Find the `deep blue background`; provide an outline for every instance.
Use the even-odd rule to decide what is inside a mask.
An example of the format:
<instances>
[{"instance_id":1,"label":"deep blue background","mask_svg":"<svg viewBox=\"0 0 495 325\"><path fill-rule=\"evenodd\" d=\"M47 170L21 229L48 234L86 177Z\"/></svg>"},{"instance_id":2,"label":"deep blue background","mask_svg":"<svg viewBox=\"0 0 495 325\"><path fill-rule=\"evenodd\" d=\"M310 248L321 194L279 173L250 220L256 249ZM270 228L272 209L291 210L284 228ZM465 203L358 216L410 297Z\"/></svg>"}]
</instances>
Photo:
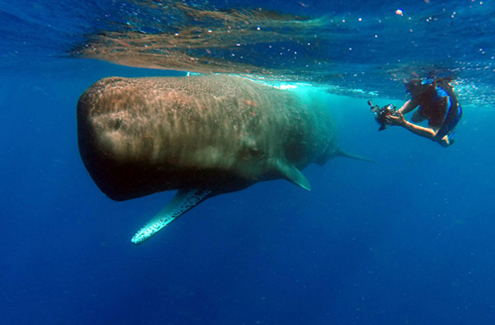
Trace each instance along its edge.
<instances>
[{"instance_id":1,"label":"deep blue background","mask_svg":"<svg viewBox=\"0 0 495 325\"><path fill-rule=\"evenodd\" d=\"M493 125L495 114L490 106L472 105L480 98L469 98L467 89L480 89L463 78L465 115L458 129L456 144L447 149L395 127L379 133L365 100L327 95L328 106L337 121L342 149L378 160L378 165L336 157L323 167L311 166L304 171L314 190L307 192L285 181L264 182L241 192L216 197L193 209L142 246L131 245L130 237L174 195L163 193L125 202L114 202L104 196L88 176L78 155L75 110L78 96L97 79L111 75L130 76L171 75L165 72L126 68L90 60L67 60L51 55L50 41L45 48L28 37L0 41L0 55L6 68L0 76L0 248L0 323L9 324L493 324L495 320L495 223ZM72 16L63 10L57 15L39 14L40 21ZM336 2L328 11L346 12L346 2ZM298 8L296 3L269 2L271 7ZM404 100L373 99L376 104L403 104ZM1 30L16 30L11 20ZM486 39L472 35L473 42L484 43ZM23 52L23 43L38 45ZM377 8L389 12L396 4ZM489 85L490 77L474 81ZM51 41L57 37L52 29Z\"/></svg>"},{"instance_id":2,"label":"deep blue background","mask_svg":"<svg viewBox=\"0 0 495 325\"><path fill-rule=\"evenodd\" d=\"M133 233L172 196L170 192L121 203L110 201L99 191L85 171L77 152L75 106L78 96L93 82L106 75L140 76L158 73L140 69L129 69L92 61L81 61L72 68L81 74L76 78L62 77L59 72L34 74L32 78L3 76L0 97L2 103L0 169L1 180L2 234L0 292L0 313L7 324L256 324L490 324L495 318L494 248L493 152L490 142L492 111L468 111L459 127L458 142L448 150L394 127L379 133L364 100L329 96L329 103L339 126L341 148L379 160L379 165L338 158L323 167L311 166L305 172L313 187L313 192L306 192L285 181L262 183L240 192L213 198L185 215L143 246L133 246L129 240Z\"/></svg>"}]
</instances>

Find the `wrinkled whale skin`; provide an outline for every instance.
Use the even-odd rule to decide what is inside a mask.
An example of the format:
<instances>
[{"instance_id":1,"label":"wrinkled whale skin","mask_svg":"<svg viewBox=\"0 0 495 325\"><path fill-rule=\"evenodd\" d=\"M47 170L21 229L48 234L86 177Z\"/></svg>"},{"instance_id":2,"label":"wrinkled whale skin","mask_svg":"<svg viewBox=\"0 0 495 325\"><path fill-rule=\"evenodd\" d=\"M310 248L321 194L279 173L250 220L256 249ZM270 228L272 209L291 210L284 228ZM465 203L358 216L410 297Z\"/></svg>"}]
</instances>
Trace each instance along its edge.
<instances>
[{"instance_id":1,"label":"wrinkled whale skin","mask_svg":"<svg viewBox=\"0 0 495 325\"><path fill-rule=\"evenodd\" d=\"M80 96L77 107L78 142L81 158L88 172L101 191L114 200L123 201L163 191L178 190L173 199L141 229L132 238L132 244L142 244L170 223L205 200L219 194L242 190L258 182L283 178L307 190L312 187L300 171L313 162L322 165L334 156L344 156L363 160L367 159L347 154L338 148L335 127L328 108L319 96L308 96L308 93L280 89L237 76L219 75L206 75L187 77L125 78L115 77L105 78L92 85Z\"/></svg>"},{"instance_id":2,"label":"wrinkled whale skin","mask_svg":"<svg viewBox=\"0 0 495 325\"><path fill-rule=\"evenodd\" d=\"M327 108L304 104L295 96L289 92L239 77L214 75L209 76L140 78L131 79L115 77L105 78L95 83L80 96L77 109L79 149L84 165L99 188L110 198L119 201L135 198L166 190L208 188L217 194L241 190L257 182L287 177L282 169L287 165L294 165L299 171L312 162L323 164L337 151L335 128Z\"/></svg>"}]
</instances>

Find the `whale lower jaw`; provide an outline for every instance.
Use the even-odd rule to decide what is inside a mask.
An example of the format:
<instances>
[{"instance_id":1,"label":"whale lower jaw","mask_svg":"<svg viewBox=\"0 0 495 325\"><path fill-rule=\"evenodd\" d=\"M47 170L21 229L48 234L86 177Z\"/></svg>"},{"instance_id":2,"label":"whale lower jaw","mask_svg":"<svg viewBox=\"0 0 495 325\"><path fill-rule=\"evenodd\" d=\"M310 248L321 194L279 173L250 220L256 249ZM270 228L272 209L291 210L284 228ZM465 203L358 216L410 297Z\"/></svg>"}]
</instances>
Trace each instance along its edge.
<instances>
[{"instance_id":1,"label":"whale lower jaw","mask_svg":"<svg viewBox=\"0 0 495 325\"><path fill-rule=\"evenodd\" d=\"M191 189L193 190L180 189L172 199L163 209L132 237L131 242L136 245L144 243L173 221L181 216L188 211L207 199L213 196L212 191L203 189Z\"/></svg>"}]
</instances>

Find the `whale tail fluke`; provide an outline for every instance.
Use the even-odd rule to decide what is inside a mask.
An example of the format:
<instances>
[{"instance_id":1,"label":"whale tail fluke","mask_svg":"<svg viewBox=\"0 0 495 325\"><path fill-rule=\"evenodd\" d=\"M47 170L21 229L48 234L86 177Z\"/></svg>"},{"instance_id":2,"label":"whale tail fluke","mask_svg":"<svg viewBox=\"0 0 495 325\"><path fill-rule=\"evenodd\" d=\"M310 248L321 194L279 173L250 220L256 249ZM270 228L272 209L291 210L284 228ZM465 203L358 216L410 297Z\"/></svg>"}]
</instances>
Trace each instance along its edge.
<instances>
[{"instance_id":1,"label":"whale tail fluke","mask_svg":"<svg viewBox=\"0 0 495 325\"><path fill-rule=\"evenodd\" d=\"M335 157L342 157L369 162L373 163L378 164L378 162L374 160L358 155L349 153L340 149L337 149L336 153L335 151Z\"/></svg>"}]
</instances>

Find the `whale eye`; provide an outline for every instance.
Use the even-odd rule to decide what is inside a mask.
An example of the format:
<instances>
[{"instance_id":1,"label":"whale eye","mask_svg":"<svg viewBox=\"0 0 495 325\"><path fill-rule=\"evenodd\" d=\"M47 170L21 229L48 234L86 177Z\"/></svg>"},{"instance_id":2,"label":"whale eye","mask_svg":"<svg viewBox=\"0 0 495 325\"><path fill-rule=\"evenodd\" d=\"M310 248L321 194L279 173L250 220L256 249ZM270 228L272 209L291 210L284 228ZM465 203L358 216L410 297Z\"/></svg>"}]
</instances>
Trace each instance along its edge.
<instances>
[{"instance_id":1,"label":"whale eye","mask_svg":"<svg viewBox=\"0 0 495 325\"><path fill-rule=\"evenodd\" d=\"M115 130L113 131L118 131L121 127L123 123L123 120L120 118L114 121L114 125L111 127Z\"/></svg>"},{"instance_id":2,"label":"whale eye","mask_svg":"<svg viewBox=\"0 0 495 325\"><path fill-rule=\"evenodd\" d=\"M259 147L252 147L254 148L250 148L248 151L251 156L255 158L259 158L265 156L265 152Z\"/></svg>"}]
</instances>

